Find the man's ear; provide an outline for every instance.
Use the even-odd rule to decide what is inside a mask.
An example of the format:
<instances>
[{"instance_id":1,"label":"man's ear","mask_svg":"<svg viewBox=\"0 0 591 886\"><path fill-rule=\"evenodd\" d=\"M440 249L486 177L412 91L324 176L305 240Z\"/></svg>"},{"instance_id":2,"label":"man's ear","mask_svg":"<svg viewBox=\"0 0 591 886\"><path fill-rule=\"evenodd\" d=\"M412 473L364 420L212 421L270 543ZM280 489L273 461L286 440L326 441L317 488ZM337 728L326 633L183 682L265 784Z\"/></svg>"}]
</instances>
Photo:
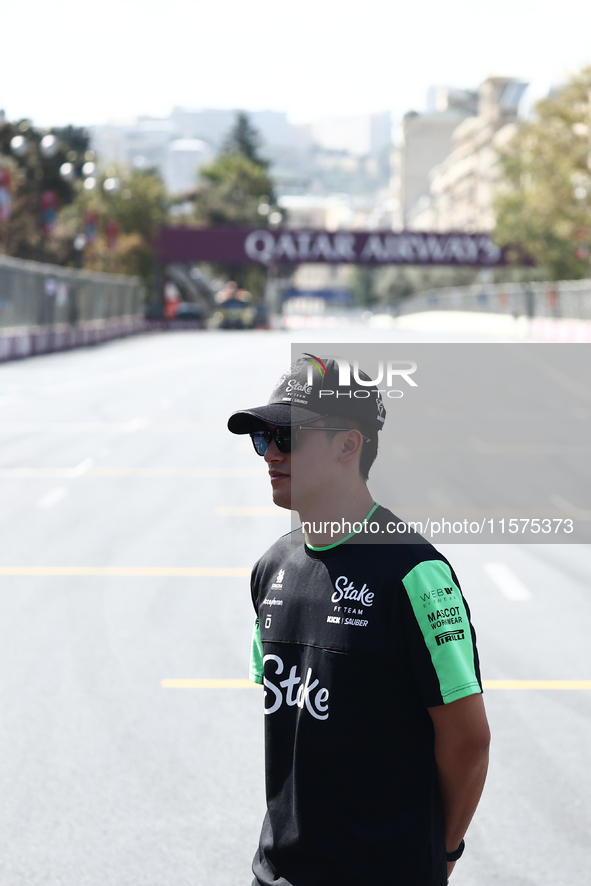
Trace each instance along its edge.
<instances>
[{"instance_id":1,"label":"man's ear","mask_svg":"<svg viewBox=\"0 0 591 886\"><path fill-rule=\"evenodd\" d=\"M354 458L356 454L360 453L364 439L360 431L356 429L352 429L348 433L342 444L341 450L339 454L339 461L343 462L347 462Z\"/></svg>"}]
</instances>

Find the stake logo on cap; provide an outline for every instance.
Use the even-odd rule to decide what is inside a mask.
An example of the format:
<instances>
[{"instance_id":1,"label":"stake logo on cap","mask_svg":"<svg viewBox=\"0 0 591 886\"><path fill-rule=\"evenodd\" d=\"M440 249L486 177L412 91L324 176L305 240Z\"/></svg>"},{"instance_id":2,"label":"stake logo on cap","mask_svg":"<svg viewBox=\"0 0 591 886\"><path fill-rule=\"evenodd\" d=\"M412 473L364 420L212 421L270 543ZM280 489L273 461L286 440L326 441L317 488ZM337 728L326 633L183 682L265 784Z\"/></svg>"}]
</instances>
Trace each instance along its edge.
<instances>
[{"instance_id":1,"label":"stake logo on cap","mask_svg":"<svg viewBox=\"0 0 591 886\"><path fill-rule=\"evenodd\" d=\"M378 431L382 428L386 413L380 392L368 375L358 368L357 364L353 367L345 360L333 357L322 359L312 354L305 353L281 377L276 385L266 406L252 408L234 413L228 421L229 431L238 434L246 434L266 424L281 426L294 426L303 425L331 415L345 416L364 423Z\"/></svg>"}]
</instances>

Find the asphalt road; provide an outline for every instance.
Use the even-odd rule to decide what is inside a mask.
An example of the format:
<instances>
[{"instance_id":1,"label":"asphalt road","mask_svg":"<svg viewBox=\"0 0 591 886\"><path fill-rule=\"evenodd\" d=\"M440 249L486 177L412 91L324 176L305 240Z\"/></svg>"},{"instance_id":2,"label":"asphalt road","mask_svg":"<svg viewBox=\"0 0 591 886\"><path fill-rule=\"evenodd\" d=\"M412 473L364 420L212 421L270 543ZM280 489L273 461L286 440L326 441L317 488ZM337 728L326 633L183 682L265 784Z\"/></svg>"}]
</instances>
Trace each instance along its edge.
<instances>
[{"instance_id":1,"label":"asphalt road","mask_svg":"<svg viewBox=\"0 0 591 886\"><path fill-rule=\"evenodd\" d=\"M290 525L289 515L272 509L264 469L247 441L225 432L225 420L234 409L263 402L291 356L288 333L184 333L141 337L0 366L0 820L0 884L8 886L247 886L264 808L261 690L238 682L246 679L252 616L247 573L255 558ZM461 886L587 886L591 864L591 655L589 642L591 553L588 545L458 545L442 547L454 564L472 608L486 681L498 681L485 693L493 734L491 771L485 794L452 881ZM300 335L300 341L419 341L412 333L360 329ZM570 462L580 514L590 507L589 480L579 462ZM447 491L465 501L461 477L449 476ZM581 393L579 420L588 422L588 404ZM544 681L588 681L582 690L569 682L549 685ZM182 680L203 681L195 688L182 688Z\"/></svg>"}]
</instances>

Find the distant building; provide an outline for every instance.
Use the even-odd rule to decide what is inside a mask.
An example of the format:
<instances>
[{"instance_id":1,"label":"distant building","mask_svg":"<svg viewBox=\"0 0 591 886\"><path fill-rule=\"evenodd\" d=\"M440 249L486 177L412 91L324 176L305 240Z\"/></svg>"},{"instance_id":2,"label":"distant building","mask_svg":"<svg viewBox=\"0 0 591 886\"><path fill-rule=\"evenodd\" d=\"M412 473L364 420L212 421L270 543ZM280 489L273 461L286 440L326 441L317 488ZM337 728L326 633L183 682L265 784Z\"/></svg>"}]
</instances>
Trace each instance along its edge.
<instances>
[{"instance_id":1,"label":"distant building","mask_svg":"<svg viewBox=\"0 0 591 886\"><path fill-rule=\"evenodd\" d=\"M163 173L165 160L169 143L179 136L170 119L162 119L141 117L136 119L114 122L100 126L89 127L92 147L104 163L119 163L137 168L157 167Z\"/></svg>"},{"instance_id":2,"label":"distant building","mask_svg":"<svg viewBox=\"0 0 591 886\"><path fill-rule=\"evenodd\" d=\"M238 111L230 109L216 109L194 110L176 107L171 112L170 119L180 138L196 138L210 143L217 151L221 146L224 139L235 123ZM273 111L247 111L248 117L251 123L260 133L264 142L270 145L277 145L281 146L290 144L291 136L291 128L286 113Z\"/></svg>"},{"instance_id":3,"label":"distant building","mask_svg":"<svg viewBox=\"0 0 591 886\"><path fill-rule=\"evenodd\" d=\"M311 124L309 130L311 139L314 144L328 151L342 151L357 156L363 156L377 153L391 145L391 117L389 112L378 114L369 114L346 117L338 117L324 118Z\"/></svg>"},{"instance_id":4,"label":"distant building","mask_svg":"<svg viewBox=\"0 0 591 886\"><path fill-rule=\"evenodd\" d=\"M328 118L305 125L290 125L286 113L275 111L247 111L249 120L261 136L260 154L271 162L277 181L277 193L317 191L327 193L350 190L359 193L371 192L386 186L389 173L386 154L391 147L391 118L389 112L340 118ZM139 168L157 168L171 193L181 193L193 187L200 167L218 153L236 120L237 111L229 109L191 109L175 107L169 117L159 119L143 117L90 127L92 146L104 164L118 163Z\"/></svg>"},{"instance_id":5,"label":"distant building","mask_svg":"<svg viewBox=\"0 0 591 886\"><path fill-rule=\"evenodd\" d=\"M309 195L286 195L279 198L279 204L287 213L287 227L300 228L326 229L330 231L343 230L383 230L392 228L392 201L386 197L382 199L371 197L357 197L345 194L336 194L331 196Z\"/></svg>"},{"instance_id":6,"label":"distant building","mask_svg":"<svg viewBox=\"0 0 591 886\"><path fill-rule=\"evenodd\" d=\"M407 227L418 206L430 193L429 175L432 169L447 157L453 146L452 136L458 125L468 117L477 114L478 96L476 92L435 86L431 91L430 101L431 111L421 114L411 110L404 116L402 125L403 135L402 143L395 152L392 164L393 168L392 192L399 200L400 210L400 226Z\"/></svg>"},{"instance_id":7,"label":"distant building","mask_svg":"<svg viewBox=\"0 0 591 886\"><path fill-rule=\"evenodd\" d=\"M448 155L433 167L429 175L429 193L419 200L407 218L408 227L424 230L441 230L487 231L494 227L493 201L500 175L498 152L512 137L515 131L519 103L527 85L512 78L490 77L481 84L478 93L478 114L467 118L456 127L453 133L453 145Z\"/></svg>"},{"instance_id":8,"label":"distant building","mask_svg":"<svg viewBox=\"0 0 591 886\"><path fill-rule=\"evenodd\" d=\"M194 187L199 168L211 160L221 147L224 139L235 123L237 111L223 109L191 110L175 107L168 118L157 119L145 117L90 127L92 147L105 164L119 163L137 168L157 168L171 193L179 193ZM289 144L291 130L286 113L270 111L248 112L249 120L261 134L263 140L262 155L266 144L281 145Z\"/></svg>"},{"instance_id":9,"label":"distant building","mask_svg":"<svg viewBox=\"0 0 591 886\"><path fill-rule=\"evenodd\" d=\"M178 194L196 189L198 170L214 157L211 146L206 142L196 139L183 138L170 141L167 146L163 174L164 182L170 194Z\"/></svg>"}]
</instances>

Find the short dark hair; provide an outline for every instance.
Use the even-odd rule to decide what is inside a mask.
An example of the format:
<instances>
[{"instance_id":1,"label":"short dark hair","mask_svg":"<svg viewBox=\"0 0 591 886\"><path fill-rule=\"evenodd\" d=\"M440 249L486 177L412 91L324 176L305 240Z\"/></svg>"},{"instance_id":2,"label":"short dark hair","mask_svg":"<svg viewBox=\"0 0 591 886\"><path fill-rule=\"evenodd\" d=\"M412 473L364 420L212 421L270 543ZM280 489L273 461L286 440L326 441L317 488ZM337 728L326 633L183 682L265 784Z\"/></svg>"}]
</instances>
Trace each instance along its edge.
<instances>
[{"instance_id":1,"label":"short dark hair","mask_svg":"<svg viewBox=\"0 0 591 886\"><path fill-rule=\"evenodd\" d=\"M367 423L359 421L348 416L334 415L330 415L323 418L324 427L345 427L359 430L365 438L362 445L359 466L360 473L364 480L368 479L369 472L376 458L378 450L378 430Z\"/></svg>"}]
</instances>

